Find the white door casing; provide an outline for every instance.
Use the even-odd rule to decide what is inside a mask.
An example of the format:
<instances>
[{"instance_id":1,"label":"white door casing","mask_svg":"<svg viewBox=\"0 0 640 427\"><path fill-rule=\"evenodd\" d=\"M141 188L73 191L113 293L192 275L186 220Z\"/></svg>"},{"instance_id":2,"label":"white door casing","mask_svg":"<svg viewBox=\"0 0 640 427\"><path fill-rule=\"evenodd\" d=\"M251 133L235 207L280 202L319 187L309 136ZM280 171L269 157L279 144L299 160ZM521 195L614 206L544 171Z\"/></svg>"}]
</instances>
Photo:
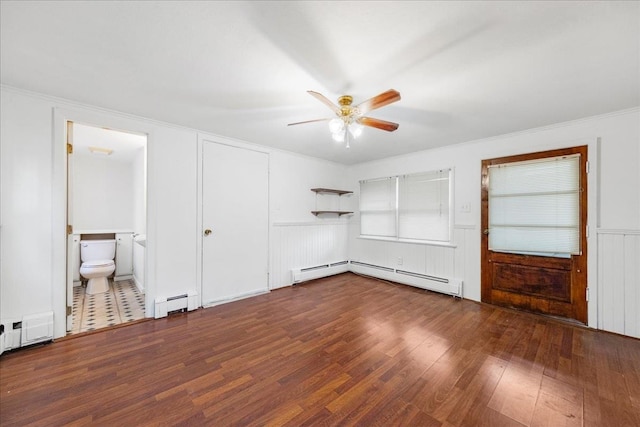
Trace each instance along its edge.
<instances>
[{"instance_id":1,"label":"white door casing","mask_svg":"<svg viewBox=\"0 0 640 427\"><path fill-rule=\"evenodd\" d=\"M73 220L73 154L73 121L66 121L67 134L67 190L67 250L66 297L66 331L71 331L73 324L73 316L71 308L73 307L73 286L74 266L73 257L74 237L72 228Z\"/></svg>"}]
</instances>

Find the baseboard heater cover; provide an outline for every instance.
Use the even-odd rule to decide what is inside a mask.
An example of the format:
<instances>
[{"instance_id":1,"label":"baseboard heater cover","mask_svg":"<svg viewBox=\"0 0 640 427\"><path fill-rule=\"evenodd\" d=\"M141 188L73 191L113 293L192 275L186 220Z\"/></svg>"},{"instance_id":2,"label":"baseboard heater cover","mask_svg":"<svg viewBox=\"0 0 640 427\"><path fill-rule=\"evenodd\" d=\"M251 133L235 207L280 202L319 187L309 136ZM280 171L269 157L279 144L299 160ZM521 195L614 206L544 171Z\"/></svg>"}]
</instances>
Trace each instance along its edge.
<instances>
[{"instance_id":1,"label":"baseboard heater cover","mask_svg":"<svg viewBox=\"0 0 640 427\"><path fill-rule=\"evenodd\" d=\"M440 277L382 266L352 260L350 263L350 271L374 277L438 292L462 298L463 292L463 280L456 278L452 278Z\"/></svg>"},{"instance_id":2,"label":"baseboard heater cover","mask_svg":"<svg viewBox=\"0 0 640 427\"><path fill-rule=\"evenodd\" d=\"M197 309L197 299L198 293L191 291L190 292L183 294L167 297L158 297L155 301L155 318L161 318L173 313L178 312L191 311Z\"/></svg>"},{"instance_id":3,"label":"baseboard heater cover","mask_svg":"<svg viewBox=\"0 0 640 427\"><path fill-rule=\"evenodd\" d=\"M293 269L291 270L292 274L292 282L295 284L310 280L326 277L337 274L344 273L349 271L349 261L346 260L333 263L324 264L310 267Z\"/></svg>"}]
</instances>

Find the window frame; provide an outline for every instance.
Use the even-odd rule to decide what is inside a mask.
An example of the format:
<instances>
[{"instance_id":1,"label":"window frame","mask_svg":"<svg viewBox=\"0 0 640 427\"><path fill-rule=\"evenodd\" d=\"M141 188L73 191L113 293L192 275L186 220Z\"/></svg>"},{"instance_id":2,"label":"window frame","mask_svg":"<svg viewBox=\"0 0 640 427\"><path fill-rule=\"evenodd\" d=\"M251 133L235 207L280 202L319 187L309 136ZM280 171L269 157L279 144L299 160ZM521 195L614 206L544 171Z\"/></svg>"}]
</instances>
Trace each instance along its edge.
<instances>
[{"instance_id":1,"label":"window frame","mask_svg":"<svg viewBox=\"0 0 640 427\"><path fill-rule=\"evenodd\" d=\"M415 244L448 247L457 247L453 244L454 214L454 177L455 175L453 167L446 167L437 169L407 174L402 174L385 177L372 178L358 181L360 185L359 192L359 212L360 228L358 238L368 240L372 240L394 242ZM400 189L400 179L414 176L445 172L448 172L447 215L447 240L421 239L415 238L399 237L400 233ZM362 233L362 183L391 179L395 181L395 202L394 207L395 235L391 236L386 236Z\"/></svg>"}]
</instances>

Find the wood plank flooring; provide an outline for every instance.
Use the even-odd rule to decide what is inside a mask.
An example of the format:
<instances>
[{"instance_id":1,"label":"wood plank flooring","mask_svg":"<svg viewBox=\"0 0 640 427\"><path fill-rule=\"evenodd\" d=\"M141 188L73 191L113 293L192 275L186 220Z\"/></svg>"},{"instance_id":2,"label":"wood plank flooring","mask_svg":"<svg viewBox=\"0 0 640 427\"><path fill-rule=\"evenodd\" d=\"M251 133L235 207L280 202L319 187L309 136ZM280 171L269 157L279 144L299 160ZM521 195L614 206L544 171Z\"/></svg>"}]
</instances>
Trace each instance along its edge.
<instances>
[{"instance_id":1,"label":"wood plank flooring","mask_svg":"<svg viewBox=\"0 0 640 427\"><path fill-rule=\"evenodd\" d=\"M640 426L640 340L577 327L546 318L387 283L348 273L224 305L63 340L48 345L5 353L0 359L0 425L76 425L133 426L152 425L325 426L342 425L387 426Z\"/></svg>"}]
</instances>

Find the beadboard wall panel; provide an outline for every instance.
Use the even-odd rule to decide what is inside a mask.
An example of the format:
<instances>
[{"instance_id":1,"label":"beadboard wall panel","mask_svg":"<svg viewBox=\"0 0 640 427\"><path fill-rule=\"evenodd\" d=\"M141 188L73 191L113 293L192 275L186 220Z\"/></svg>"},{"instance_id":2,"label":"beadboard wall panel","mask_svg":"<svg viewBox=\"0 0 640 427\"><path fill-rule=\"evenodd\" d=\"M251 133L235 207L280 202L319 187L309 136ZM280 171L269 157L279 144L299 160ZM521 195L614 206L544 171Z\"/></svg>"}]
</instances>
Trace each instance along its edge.
<instances>
[{"instance_id":1,"label":"beadboard wall panel","mask_svg":"<svg viewBox=\"0 0 640 427\"><path fill-rule=\"evenodd\" d=\"M291 269L311 267L331 263L348 260L348 222L336 221L334 222L285 223L274 223L271 228L271 249L270 290L292 285Z\"/></svg>"},{"instance_id":2,"label":"beadboard wall panel","mask_svg":"<svg viewBox=\"0 0 640 427\"><path fill-rule=\"evenodd\" d=\"M463 279L463 295L476 300L480 296L469 295L466 283L469 269L474 267L465 265L472 259L468 253L473 244L473 236L476 231L474 226L455 226L453 234L453 244L449 246L430 245L414 243L409 243L360 238L359 233L360 228L358 221L353 221L350 226L349 259L376 265L438 277Z\"/></svg>"},{"instance_id":3,"label":"beadboard wall panel","mask_svg":"<svg viewBox=\"0 0 640 427\"><path fill-rule=\"evenodd\" d=\"M640 230L598 230L598 328L620 334L640 338Z\"/></svg>"}]
</instances>

